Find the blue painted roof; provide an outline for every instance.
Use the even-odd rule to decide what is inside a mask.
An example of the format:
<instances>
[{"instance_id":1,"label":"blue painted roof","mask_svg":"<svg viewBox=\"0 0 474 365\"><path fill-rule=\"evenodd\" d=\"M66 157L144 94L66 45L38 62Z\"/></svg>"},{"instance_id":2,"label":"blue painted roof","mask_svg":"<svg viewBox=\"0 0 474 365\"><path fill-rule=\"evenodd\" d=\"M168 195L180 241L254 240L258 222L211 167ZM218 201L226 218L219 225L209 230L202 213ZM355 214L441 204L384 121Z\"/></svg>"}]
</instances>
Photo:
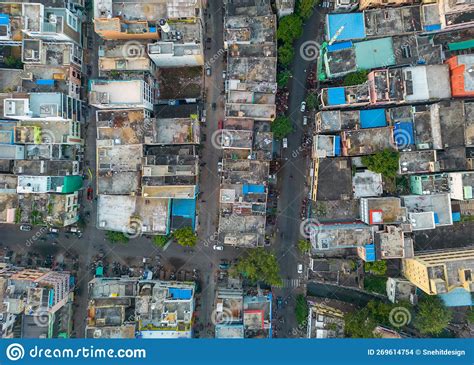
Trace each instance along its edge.
<instances>
[{"instance_id":1,"label":"blue painted roof","mask_svg":"<svg viewBox=\"0 0 474 365\"><path fill-rule=\"evenodd\" d=\"M369 110L360 110L360 122L361 128L368 128L385 127L387 124L385 112L385 109L373 109Z\"/></svg>"},{"instance_id":2,"label":"blue painted roof","mask_svg":"<svg viewBox=\"0 0 474 365\"><path fill-rule=\"evenodd\" d=\"M173 288L169 288L169 292L173 299L188 300L192 298L192 290L190 289Z\"/></svg>"},{"instance_id":3,"label":"blue painted roof","mask_svg":"<svg viewBox=\"0 0 474 365\"><path fill-rule=\"evenodd\" d=\"M358 12L356 13L328 14L327 19L327 39L330 40L342 26L344 26L343 30L339 35L336 40L338 41L356 39L361 39L366 37L365 27L364 16L362 12Z\"/></svg>"},{"instance_id":4,"label":"blue painted roof","mask_svg":"<svg viewBox=\"0 0 474 365\"><path fill-rule=\"evenodd\" d=\"M260 193L260 194L265 192L265 186L263 185L248 184L244 184L243 187L243 194L246 195L250 193Z\"/></svg>"},{"instance_id":5,"label":"blue painted roof","mask_svg":"<svg viewBox=\"0 0 474 365\"><path fill-rule=\"evenodd\" d=\"M334 88L329 88L327 89L328 97L328 104L331 105L339 105L346 104L345 95L345 88L343 87L332 87Z\"/></svg>"},{"instance_id":6,"label":"blue painted roof","mask_svg":"<svg viewBox=\"0 0 474 365\"><path fill-rule=\"evenodd\" d=\"M335 136L334 143L334 152L335 156L340 156L341 154L341 137L339 136Z\"/></svg>"},{"instance_id":7,"label":"blue painted roof","mask_svg":"<svg viewBox=\"0 0 474 365\"><path fill-rule=\"evenodd\" d=\"M327 51L330 52L338 51L339 50L351 48L353 45L354 44L350 41L346 41L346 42L335 43L327 47Z\"/></svg>"},{"instance_id":8,"label":"blue painted roof","mask_svg":"<svg viewBox=\"0 0 474 365\"><path fill-rule=\"evenodd\" d=\"M438 214L435 212L434 214L434 218L435 224L439 224L440 223Z\"/></svg>"},{"instance_id":9,"label":"blue painted roof","mask_svg":"<svg viewBox=\"0 0 474 365\"><path fill-rule=\"evenodd\" d=\"M462 288L456 288L449 292L450 293L440 294L439 296L447 307L470 306L474 305L473 294L469 292Z\"/></svg>"},{"instance_id":10,"label":"blue painted roof","mask_svg":"<svg viewBox=\"0 0 474 365\"><path fill-rule=\"evenodd\" d=\"M171 215L174 217L182 217L187 218L192 220L192 228L194 229L195 225L196 209L196 199L172 199L171 210Z\"/></svg>"},{"instance_id":11,"label":"blue painted roof","mask_svg":"<svg viewBox=\"0 0 474 365\"><path fill-rule=\"evenodd\" d=\"M414 138L413 123L411 122L397 122L394 126L394 140L397 146L402 148L411 145L415 144Z\"/></svg>"}]
</instances>

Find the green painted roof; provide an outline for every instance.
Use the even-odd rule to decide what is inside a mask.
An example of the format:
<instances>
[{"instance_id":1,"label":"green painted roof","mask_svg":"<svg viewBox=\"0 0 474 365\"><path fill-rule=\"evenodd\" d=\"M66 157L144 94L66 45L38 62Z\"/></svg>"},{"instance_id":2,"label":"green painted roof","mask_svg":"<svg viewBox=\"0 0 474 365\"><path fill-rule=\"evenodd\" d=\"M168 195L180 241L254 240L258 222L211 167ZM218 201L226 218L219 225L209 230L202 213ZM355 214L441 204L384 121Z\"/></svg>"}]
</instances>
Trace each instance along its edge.
<instances>
[{"instance_id":1,"label":"green painted roof","mask_svg":"<svg viewBox=\"0 0 474 365\"><path fill-rule=\"evenodd\" d=\"M81 189L83 185L83 181L82 176L76 175L68 175L64 177L64 182L63 187L61 192L64 193L72 193L77 191Z\"/></svg>"},{"instance_id":2,"label":"green painted roof","mask_svg":"<svg viewBox=\"0 0 474 365\"><path fill-rule=\"evenodd\" d=\"M395 54L394 56L392 37L384 38L360 42L354 43L356 58L356 65L358 69L369 69L388 66L395 64Z\"/></svg>"},{"instance_id":3,"label":"green painted roof","mask_svg":"<svg viewBox=\"0 0 474 365\"><path fill-rule=\"evenodd\" d=\"M474 48L474 39L470 39L472 40L468 40L459 42L449 43L448 45L448 49L451 51L465 50L466 49Z\"/></svg>"}]
</instances>

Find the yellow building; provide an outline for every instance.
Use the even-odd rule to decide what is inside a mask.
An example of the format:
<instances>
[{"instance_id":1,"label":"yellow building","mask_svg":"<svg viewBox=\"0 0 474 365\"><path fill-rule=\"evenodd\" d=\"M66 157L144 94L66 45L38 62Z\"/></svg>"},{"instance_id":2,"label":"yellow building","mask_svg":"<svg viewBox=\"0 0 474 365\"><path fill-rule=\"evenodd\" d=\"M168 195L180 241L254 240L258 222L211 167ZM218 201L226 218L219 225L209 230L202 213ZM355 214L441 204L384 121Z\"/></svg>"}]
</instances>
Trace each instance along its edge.
<instances>
[{"instance_id":1,"label":"yellow building","mask_svg":"<svg viewBox=\"0 0 474 365\"><path fill-rule=\"evenodd\" d=\"M410 5L418 3L418 1L416 0L360 0L359 5L359 10L364 10L370 8L374 8L391 6L395 6Z\"/></svg>"},{"instance_id":2,"label":"yellow building","mask_svg":"<svg viewBox=\"0 0 474 365\"><path fill-rule=\"evenodd\" d=\"M429 295L433 295L446 293L456 288L463 288L470 292L474 292L474 248L460 249L445 251L433 251L419 254L412 258L403 260L403 273L406 278L415 285Z\"/></svg>"}]
</instances>

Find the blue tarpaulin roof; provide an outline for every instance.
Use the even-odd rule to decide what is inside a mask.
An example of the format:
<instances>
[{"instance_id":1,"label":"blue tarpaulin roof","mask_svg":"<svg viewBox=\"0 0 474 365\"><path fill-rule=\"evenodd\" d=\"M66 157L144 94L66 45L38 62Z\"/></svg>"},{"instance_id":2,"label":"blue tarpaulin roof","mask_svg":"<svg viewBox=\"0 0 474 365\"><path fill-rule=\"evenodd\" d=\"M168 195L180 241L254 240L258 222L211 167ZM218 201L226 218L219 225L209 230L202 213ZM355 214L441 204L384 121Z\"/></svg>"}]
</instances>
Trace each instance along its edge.
<instances>
[{"instance_id":1,"label":"blue tarpaulin roof","mask_svg":"<svg viewBox=\"0 0 474 365\"><path fill-rule=\"evenodd\" d=\"M404 147L415 144L414 139L414 135L413 126L412 122L397 122L394 126L394 141L398 147Z\"/></svg>"},{"instance_id":2,"label":"blue tarpaulin roof","mask_svg":"<svg viewBox=\"0 0 474 365\"><path fill-rule=\"evenodd\" d=\"M374 244L369 244L364 246L365 250L365 255L366 257L365 261L369 262L373 262L376 261L375 246Z\"/></svg>"},{"instance_id":3,"label":"blue tarpaulin roof","mask_svg":"<svg viewBox=\"0 0 474 365\"><path fill-rule=\"evenodd\" d=\"M439 224L440 220L439 222L439 217L437 213L434 213L434 218L435 224Z\"/></svg>"},{"instance_id":4,"label":"blue tarpaulin roof","mask_svg":"<svg viewBox=\"0 0 474 365\"><path fill-rule=\"evenodd\" d=\"M373 109L369 110L360 110L360 120L361 128L368 128L385 127L387 124L386 120L385 109Z\"/></svg>"},{"instance_id":5,"label":"blue tarpaulin roof","mask_svg":"<svg viewBox=\"0 0 474 365\"><path fill-rule=\"evenodd\" d=\"M8 14L0 13L0 25L9 25L10 23L10 18Z\"/></svg>"},{"instance_id":6,"label":"blue tarpaulin roof","mask_svg":"<svg viewBox=\"0 0 474 365\"><path fill-rule=\"evenodd\" d=\"M36 84L39 85L51 85L51 87L55 83L53 79L38 79L37 81L36 79Z\"/></svg>"},{"instance_id":7,"label":"blue tarpaulin roof","mask_svg":"<svg viewBox=\"0 0 474 365\"><path fill-rule=\"evenodd\" d=\"M335 136L334 143L334 152L335 156L340 156L341 154L341 137L339 136Z\"/></svg>"},{"instance_id":8,"label":"blue tarpaulin roof","mask_svg":"<svg viewBox=\"0 0 474 365\"><path fill-rule=\"evenodd\" d=\"M341 105L346 103L345 96L345 91L344 87L335 87L333 88L328 88L327 93L328 91L328 104L331 105Z\"/></svg>"},{"instance_id":9,"label":"blue tarpaulin roof","mask_svg":"<svg viewBox=\"0 0 474 365\"><path fill-rule=\"evenodd\" d=\"M170 288L169 287L169 292L173 299L179 299L186 300L191 299L192 295L192 290L190 289Z\"/></svg>"},{"instance_id":10,"label":"blue tarpaulin roof","mask_svg":"<svg viewBox=\"0 0 474 365\"><path fill-rule=\"evenodd\" d=\"M441 30L441 24L431 24L433 25L428 25L424 26L424 30L427 31L436 31Z\"/></svg>"},{"instance_id":11,"label":"blue tarpaulin roof","mask_svg":"<svg viewBox=\"0 0 474 365\"><path fill-rule=\"evenodd\" d=\"M251 193L260 193L260 194L265 192L265 186L263 185L248 184L244 184L243 187L243 194L245 195Z\"/></svg>"},{"instance_id":12,"label":"blue tarpaulin roof","mask_svg":"<svg viewBox=\"0 0 474 365\"><path fill-rule=\"evenodd\" d=\"M328 32L327 36L328 40L332 39L338 30L342 27L344 27L342 31L339 35L336 40L338 41L356 39L361 39L366 37L365 27L364 16L362 12L352 13L330 14L327 17L327 22Z\"/></svg>"},{"instance_id":13,"label":"blue tarpaulin roof","mask_svg":"<svg viewBox=\"0 0 474 365\"><path fill-rule=\"evenodd\" d=\"M351 48L353 45L354 44L350 41L346 41L346 42L335 43L331 45L328 46L327 49L328 52L333 52L339 50Z\"/></svg>"},{"instance_id":14,"label":"blue tarpaulin roof","mask_svg":"<svg viewBox=\"0 0 474 365\"><path fill-rule=\"evenodd\" d=\"M460 222L461 220L461 213L459 212L453 212L452 214L452 218L453 222Z\"/></svg>"}]
</instances>

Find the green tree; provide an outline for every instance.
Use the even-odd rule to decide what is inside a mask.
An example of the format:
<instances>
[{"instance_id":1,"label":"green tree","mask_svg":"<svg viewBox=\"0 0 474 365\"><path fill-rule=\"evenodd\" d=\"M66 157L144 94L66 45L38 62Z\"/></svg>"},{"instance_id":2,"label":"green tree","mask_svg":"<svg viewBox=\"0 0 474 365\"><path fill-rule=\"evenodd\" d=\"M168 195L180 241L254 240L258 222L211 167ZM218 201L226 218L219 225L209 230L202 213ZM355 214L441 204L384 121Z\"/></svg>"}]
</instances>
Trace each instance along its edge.
<instances>
[{"instance_id":1,"label":"green tree","mask_svg":"<svg viewBox=\"0 0 474 365\"><path fill-rule=\"evenodd\" d=\"M286 71L279 72L277 75L277 83L279 88L285 88L288 84L289 81L292 76L291 72L288 70L284 70Z\"/></svg>"},{"instance_id":2,"label":"green tree","mask_svg":"<svg viewBox=\"0 0 474 365\"><path fill-rule=\"evenodd\" d=\"M314 8L319 1L317 0L299 0L297 3L296 7L296 11L299 16L305 20L309 18L312 14L314 10Z\"/></svg>"},{"instance_id":3,"label":"green tree","mask_svg":"<svg viewBox=\"0 0 474 365\"><path fill-rule=\"evenodd\" d=\"M187 247L193 247L196 245L197 241L197 237L195 233L193 231L191 227L184 227L174 231L172 235L179 245Z\"/></svg>"},{"instance_id":4,"label":"green tree","mask_svg":"<svg viewBox=\"0 0 474 365\"><path fill-rule=\"evenodd\" d=\"M343 82L344 86L351 86L361 84L367 81L367 78L368 72L364 70L360 70L346 75Z\"/></svg>"},{"instance_id":5,"label":"green tree","mask_svg":"<svg viewBox=\"0 0 474 365\"><path fill-rule=\"evenodd\" d=\"M272 122L271 126L271 130L275 139L280 140L284 138L293 131L292 123L291 122L289 118L285 116L279 116Z\"/></svg>"},{"instance_id":6,"label":"green tree","mask_svg":"<svg viewBox=\"0 0 474 365\"><path fill-rule=\"evenodd\" d=\"M311 242L307 240L301 239L300 239L297 244L298 248L302 254L306 254L306 253L310 252L312 245L311 247Z\"/></svg>"},{"instance_id":7,"label":"green tree","mask_svg":"<svg viewBox=\"0 0 474 365\"><path fill-rule=\"evenodd\" d=\"M153 237L153 241L154 245L155 245L162 248L165 246L170 239L171 237L168 235L157 235Z\"/></svg>"},{"instance_id":8,"label":"green tree","mask_svg":"<svg viewBox=\"0 0 474 365\"><path fill-rule=\"evenodd\" d=\"M282 41L291 45L295 39L299 38L302 34L303 30L302 26L303 26L302 20L299 16L295 14L291 14L280 19L277 31L277 39Z\"/></svg>"},{"instance_id":9,"label":"green tree","mask_svg":"<svg viewBox=\"0 0 474 365\"><path fill-rule=\"evenodd\" d=\"M387 265L385 260L378 260L380 261L369 262L365 262L364 265L364 270L371 273L375 275L384 276L386 273L387 269Z\"/></svg>"},{"instance_id":10,"label":"green tree","mask_svg":"<svg viewBox=\"0 0 474 365\"><path fill-rule=\"evenodd\" d=\"M304 295L300 294L296 297L295 314L298 325L302 325L306 323L308 317L309 309L308 304Z\"/></svg>"},{"instance_id":11,"label":"green tree","mask_svg":"<svg viewBox=\"0 0 474 365\"><path fill-rule=\"evenodd\" d=\"M470 308L467 313L467 321L472 324L474 323L474 308Z\"/></svg>"},{"instance_id":12,"label":"green tree","mask_svg":"<svg viewBox=\"0 0 474 365\"><path fill-rule=\"evenodd\" d=\"M279 274L280 268L277 260L274 254L262 248L251 249L244 258L240 259L238 263L231 268L230 274L235 277L240 275L254 283L260 281L272 286L281 286L282 282Z\"/></svg>"},{"instance_id":13,"label":"green tree","mask_svg":"<svg viewBox=\"0 0 474 365\"><path fill-rule=\"evenodd\" d=\"M294 56L294 50L291 44L287 43L284 44L278 48L278 61L282 66L287 67L290 65L293 60Z\"/></svg>"},{"instance_id":14,"label":"green tree","mask_svg":"<svg viewBox=\"0 0 474 365\"><path fill-rule=\"evenodd\" d=\"M12 68L19 69L23 67L23 64L20 59L10 55L11 56L6 56L4 59L4 63L8 68Z\"/></svg>"},{"instance_id":15,"label":"green tree","mask_svg":"<svg viewBox=\"0 0 474 365\"><path fill-rule=\"evenodd\" d=\"M375 337L373 333L374 330L377 325L376 321L371 317L369 312L367 308L364 308L351 313L347 313L344 317L345 325L345 332L348 337L357 338L373 338Z\"/></svg>"},{"instance_id":16,"label":"green tree","mask_svg":"<svg viewBox=\"0 0 474 365\"><path fill-rule=\"evenodd\" d=\"M125 234L121 232L111 231L107 231L106 234L106 238L112 243L126 243L130 240L129 239Z\"/></svg>"},{"instance_id":17,"label":"green tree","mask_svg":"<svg viewBox=\"0 0 474 365\"><path fill-rule=\"evenodd\" d=\"M436 335L441 333L448 325L452 317L452 312L444 306L444 304L440 298L436 296L424 296L419 300L417 314L414 321L414 326L421 334L428 335Z\"/></svg>"},{"instance_id":18,"label":"green tree","mask_svg":"<svg viewBox=\"0 0 474 365\"><path fill-rule=\"evenodd\" d=\"M318 104L317 94L311 93L307 95L305 101L306 101L307 107L310 110L314 110L317 108Z\"/></svg>"},{"instance_id":19,"label":"green tree","mask_svg":"<svg viewBox=\"0 0 474 365\"><path fill-rule=\"evenodd\" d=\"M388 178L394 178L397 174L399 167L399 152L390 149L386 149L373 155L362 156L362 163L370 170L374 172L379 173Z\"/></svg>"}]
</instances>

